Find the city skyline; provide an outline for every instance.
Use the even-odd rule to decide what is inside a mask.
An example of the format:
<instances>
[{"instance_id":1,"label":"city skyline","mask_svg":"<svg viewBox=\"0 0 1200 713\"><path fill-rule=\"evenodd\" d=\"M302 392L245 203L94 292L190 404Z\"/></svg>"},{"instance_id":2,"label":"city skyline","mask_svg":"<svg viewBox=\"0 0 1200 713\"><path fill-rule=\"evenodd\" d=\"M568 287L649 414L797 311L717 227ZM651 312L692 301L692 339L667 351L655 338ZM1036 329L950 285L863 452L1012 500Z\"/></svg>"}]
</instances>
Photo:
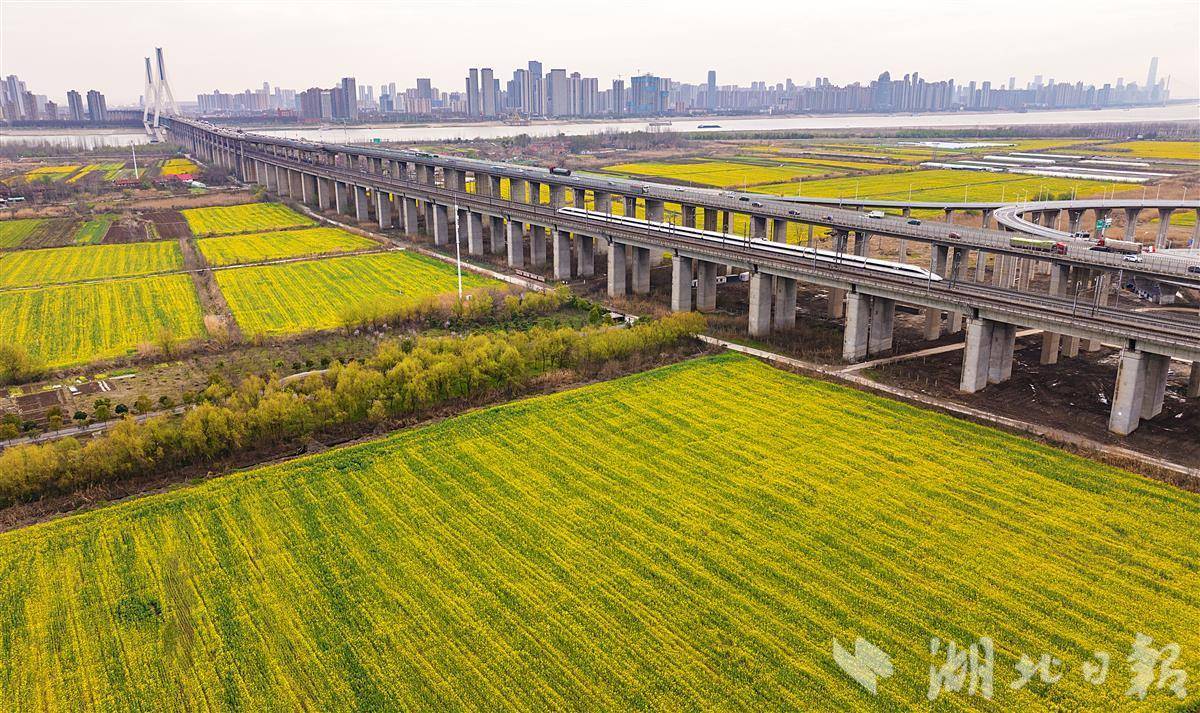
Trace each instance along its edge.
<instances>
[{"instance_id":1,"label":"city skyline","mask_svg":"<svg viewBox=\"0 0 1200 713\"><path fill-rule=\"evenodd\" d=\"M364 4L374 31L393 22L398 31L419 14L422 26L447 28L470 53L445 52L445 32L406 32L403 43L364 42L346 24L361 19L353 12L314 14L311 3L224 6L219 26L194 2L138 6L137 13L113 12L129 3L29 2L6 0L0 4L0 74L16 73L47 94L58 97L75 85L96 86L115 105L134 105L139 94L143 45L162 45L173 64L173 81L180 96L194 96L220 87L255 86L262 81L302 89L350 74L369 86L426 77L444 90L461 91L464 66L490 66L505 80L504 67L518 67L536 53L546 68L571 67L590 77L625 79L648 72L699 85L714 67L729 84L804 82L825 75L838 86L866 80L884 70L902 74L914 67L924 75L1002 83L1011 75L1026 81L1039 74L1099 85L1119 77L1142 84L1147 57L1160 56L1160 75L1170 75L1173 97L1196 97L1200 62L1200 5L1170 1L1145 8L1126 8L1119 38L1104 22L1096 3L1063 3L1047 9L1030 1L1007 5L1003 12L970 3L945 2L915 18L882 3L859 0L830 9L805 7L802 19L794 6L765 3L715 19L688 3L667 3L650 7L618 2L605 12L576 7L542 18L531 3L515 2L472 3L469 15L461 3ZM42 56L48 26L61 46L85 46L85 40L108 28L121 39L81 64L68 51ZM999 34L1019 30L1024 41L1018 51L978 52L978 33ZM814 32L825 24L855 35L863 49L847 53L838 32ZM535 50L511 39L516 29L539 35ZM318 53L291 37L311 37L319 25L322 45ZM74 21L60 27L52 18L68 7ZM785 22L747 23L747 17L777 16ZM687 12L688 33L671 13ZM255 48L249 52L228 52L227 47ZM1070 16L1069 28L1054 21Z\"/></svg>"}]
</instances>

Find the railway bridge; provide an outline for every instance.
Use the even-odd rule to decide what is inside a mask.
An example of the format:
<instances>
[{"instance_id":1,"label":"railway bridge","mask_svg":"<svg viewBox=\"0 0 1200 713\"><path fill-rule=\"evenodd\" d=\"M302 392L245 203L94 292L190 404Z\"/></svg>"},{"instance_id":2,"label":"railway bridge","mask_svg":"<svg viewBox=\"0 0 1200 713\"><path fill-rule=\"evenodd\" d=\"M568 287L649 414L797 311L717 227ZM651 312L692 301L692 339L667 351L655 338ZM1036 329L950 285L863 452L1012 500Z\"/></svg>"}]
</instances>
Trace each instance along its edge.
<instances>
[{"instance_id":1,"label":"railway bridge","mask_svg":"<svg viewBox=\"0 0 1200 713\"><path fill-rule=\"evenodd\" d=\"M871 218L860 211L643 182L576 175L532 167L365 146L323 144L245 133L201 122L172 118L165 121L170 136L203 159L224 166L243 179L321 210L333 210L386 229L431 233L434 243L445 247L460 230L470 254L502 253L513 268L551 264L556 279L593 275L597 253L605 254L609 296L649 295L651 254L672 255L672 310L715 309L718 272L749 272L749 334L759 336L795 327L797 282L829 287L831 313L845 319L843 356L852 362L891 348L896 303L912 305L925 311L925 336L934 340L945 331L966 333L960 389L971 393L1010 378L1017 326L1042 329L1044 363L1105 343L1122 349L1109 427L1122 436L1162 411L1170 359L1193 362L1190 396L1200 396L1200 315L1139 312L1110 305L1114 279L1129 273L1200 289L1200 269L1194 261L1152 253L1136 264L1073 242L1043 253L1017 243L1004 231L898 218ZM878 235L930 245L930 268L870 257L871 241ZM834 231L834 250L819 250L812 241L813 225ZM1034 294L1028 280L1035 269L1050 271L1050 290ZM790 225L808 226L809 246L785 244ZM680 222L667 221L666 204L679 206ZM743 235L732 234L735 216L745 216Z\"/></svg>"}]
</instances>

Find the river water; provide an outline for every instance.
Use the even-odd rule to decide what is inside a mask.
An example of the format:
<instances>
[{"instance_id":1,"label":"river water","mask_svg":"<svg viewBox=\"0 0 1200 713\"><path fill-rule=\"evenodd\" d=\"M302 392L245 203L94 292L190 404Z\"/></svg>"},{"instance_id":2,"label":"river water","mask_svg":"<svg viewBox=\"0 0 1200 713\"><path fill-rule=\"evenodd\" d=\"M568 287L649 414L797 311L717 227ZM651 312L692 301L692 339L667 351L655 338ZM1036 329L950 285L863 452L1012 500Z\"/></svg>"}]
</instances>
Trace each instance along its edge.
<instances>
[{"instance_id":1,"label":"river water","mask_svg":"<svg viewBox=\"0 0 1200 713\"><path fill-rule=\"evenodd\" d=\"M1120 109L977 113L863 114L804 116L766 116L671 119L669 128L673 131L749 131L843 129L950 128L1100 123L1121 123L1200 120L1200 101L1161 106ZM497 138L526 134L534 136L583 135L606 132L630 132L648 130L649 120L582 122L539 122L526 126L511 126L494 123L487 124L393 125L348 128L254 129L256 133L317 141L347 143L373 141L431 141L453 139ZM119 147L145 142L145 134L139 130L46 132L3 129L0 133L0 144L28 143L39 144L47 143L73 148ZM700 129L701 124L720 127Z\"/></svg>"}]
</instances>

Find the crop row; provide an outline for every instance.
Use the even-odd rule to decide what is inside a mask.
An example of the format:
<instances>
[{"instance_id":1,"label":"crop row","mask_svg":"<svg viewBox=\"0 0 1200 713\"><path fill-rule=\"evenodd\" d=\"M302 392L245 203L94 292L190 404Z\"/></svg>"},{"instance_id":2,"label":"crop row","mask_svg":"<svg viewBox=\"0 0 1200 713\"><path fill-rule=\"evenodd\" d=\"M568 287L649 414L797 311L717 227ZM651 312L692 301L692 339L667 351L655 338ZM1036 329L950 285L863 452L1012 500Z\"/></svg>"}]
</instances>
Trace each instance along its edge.
<instances>
[{"instance_id":1,"label":"crop row","mask_svg":"<svg viewBox=\"0 0 1200 713\"><path fill-rule=\"evenodd\" d=\"M143 275L180 269L183 263L179 245L171 241L160 241L115 245L87 245L39 250L25 250L0 254L0 288L20 287L82 281L86 280Z\"/></svg>"},{"instance_id":2,"label":"crop row","mask_svg":"<svg viewBox=\"0 0 1200 713\"><path fill-rule=\"evenodd\" d=\"M276 203L252 203L239 205L185 209L182 212L195 236L210 236L261 232L313 225L314 221L296 212L284 205Z\"/></svg>"}]
</instances>

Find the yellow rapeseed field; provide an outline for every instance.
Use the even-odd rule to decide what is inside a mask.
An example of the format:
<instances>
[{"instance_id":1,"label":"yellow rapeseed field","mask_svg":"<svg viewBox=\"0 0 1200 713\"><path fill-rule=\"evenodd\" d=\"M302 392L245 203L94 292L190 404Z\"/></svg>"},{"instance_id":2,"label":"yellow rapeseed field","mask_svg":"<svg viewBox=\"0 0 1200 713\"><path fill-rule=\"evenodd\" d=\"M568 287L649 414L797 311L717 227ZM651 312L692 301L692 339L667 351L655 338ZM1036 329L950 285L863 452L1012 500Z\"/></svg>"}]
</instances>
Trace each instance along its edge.
<instances>
[{"instance_id":1,"label":"yellow rapeseed field","mask_svg":"<svg viewBox=\"0 0 1200 713\"><path fill-rule=\"evenodd\" d=\"M5 288L63 283L97 279L143 275L182 269L183 262L178 243L170 240L127 244L93 245L7 252L0 254L0 289Z\"/></svg>"},{"instance_id":2,"label":"yellow rapeseed field","mask_svg":"<svg viewBox=\"0 0 1200 713\"><path fill-rule=\"evenodd\" d=\"M181 211L188 223L194 235L199 237L221 235L262 232L314 225L314 221L296 212L284 205L276 203L253 203L231 206L222 206L186 209Z\"/></svg>"},{"instance_id":3,"label":"yellow rapeseed field","mask_svg":"<svg viewBox=\"0 0 1200 713\"><path fill-rule=\"evenodd\" d=\"M1189 679L1187 701L1152 683L1144 700L1124 695L1133 675L1127 658L1138 633L1182 647L1176 667L1194 670L1200 622L1200 497L1018 437L839 386L788 374L747 358L723 355L471 413L355 446L222 478L0 535L0 619L4 624L0 696L12 710L563 710L1112 711L1191 710L1197 693ZM948 641L963 649L983 638L994 643L993 688L971 692L966 660L961 690L941 689L929 704L930 674L946 665ZM836 664L833 640L853 651L860 636L890 657L891 671L872 696ZM1062 679L1012 688L1022 654L1036 663L1043 654L1060 661L1049 673ZM1100 651L1111 662L1100 684L1088 683L1082 670Z\"/></svg>"},{"instance_id":4,"label":"yellow rapeseed field","mask_svg":"<svg viewBox=\"0 0 1200 713\"><path fill-rule=\"evenodd\" d=\"M197 245L208 263L213 266L220 266L256 262L281 258L356 251L382 247L377 242L334 228L321 227L314 228L198 239Z\"/></svg>"}]
</instances>

